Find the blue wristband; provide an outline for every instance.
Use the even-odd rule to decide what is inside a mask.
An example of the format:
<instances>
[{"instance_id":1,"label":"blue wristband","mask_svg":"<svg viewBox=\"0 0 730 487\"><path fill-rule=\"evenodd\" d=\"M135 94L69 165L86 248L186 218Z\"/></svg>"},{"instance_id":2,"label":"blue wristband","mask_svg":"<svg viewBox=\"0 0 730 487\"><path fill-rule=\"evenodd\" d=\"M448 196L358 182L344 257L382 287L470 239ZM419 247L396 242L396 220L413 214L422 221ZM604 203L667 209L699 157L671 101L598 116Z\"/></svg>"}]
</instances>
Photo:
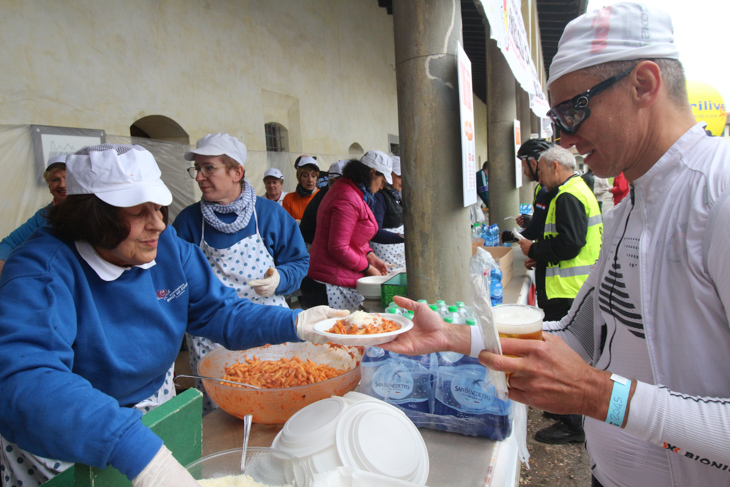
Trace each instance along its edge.
<instances>
[{"instance_id":1,"label":"blue wristband","mask_svg":"<svg viewBox=\"0 0 730 487\"><path fill-rule=\"evenodd\" d=\"M623 423L628 403L628 399L632 381L612 373L610 378L614 382L607 415L605 422L611 424L621 427Z\"/></svg>"}]
</instances>

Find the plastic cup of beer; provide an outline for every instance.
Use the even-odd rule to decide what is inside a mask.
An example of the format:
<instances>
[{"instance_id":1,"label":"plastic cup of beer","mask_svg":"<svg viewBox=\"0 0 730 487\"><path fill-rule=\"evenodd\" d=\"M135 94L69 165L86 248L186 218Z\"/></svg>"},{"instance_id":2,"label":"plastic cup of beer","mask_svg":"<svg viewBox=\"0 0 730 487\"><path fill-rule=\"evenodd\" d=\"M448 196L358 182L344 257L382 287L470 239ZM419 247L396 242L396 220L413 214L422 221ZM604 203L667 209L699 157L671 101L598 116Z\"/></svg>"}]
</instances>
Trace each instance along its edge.
<instances>
[{"instance_id":1,"label":"plastic cup of beer","mask_svg":"<svg viewBox=\"0 0 730 487\"><path fill-rule=\"evenodd\" d=\"M493 319L497 326L499 337L540 340L542 339L542 328L544 313L540 308L527 305L515 304L504 304L493 307Z\"/></svg>"}]
</instances>

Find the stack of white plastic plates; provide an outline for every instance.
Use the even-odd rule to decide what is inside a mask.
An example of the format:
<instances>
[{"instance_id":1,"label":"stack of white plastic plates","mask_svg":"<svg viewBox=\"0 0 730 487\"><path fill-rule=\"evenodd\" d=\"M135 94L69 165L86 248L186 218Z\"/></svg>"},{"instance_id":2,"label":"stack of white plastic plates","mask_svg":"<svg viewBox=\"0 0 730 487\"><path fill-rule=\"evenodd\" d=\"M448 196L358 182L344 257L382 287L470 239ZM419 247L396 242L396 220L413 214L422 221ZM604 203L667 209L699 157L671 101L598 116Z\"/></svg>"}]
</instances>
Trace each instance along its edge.
<instances>
[{"instance_id":1,"label":"stack of white plastic plates","mask_svg":"<svg viewBox=\"0 0 730 487\"><path fill-rule=\"evenodd\" d=\"M392 277L390 274L385 276L369 276L358 279L356 287L358 293L362 295L367 299L380 299L381 295L381 284L383 283Z\"/></svg>"},{"instance_id":2,"label":"stack of white plastic plates","mask_svg":"<svg viewBox=\"0 0 730 487\"><path fill-rule=\"evenodd\" d=\"M428 455L425 444L418 430L402 412L385 403L366 401L349 406L345 413L340 419L337 426L337 449L344 465L356 469L375 473L389 477L422 485L426 482L429 470Z\"/></svg>"},{"instance_id":3,"label":"stack of white plastic plates","mask_svg":"<svg viewBox=\"0 0 730 487\"><path fill-rule=\"evenodd\" d=\"M314 474L323 473L342 466L418 485L425 485L429 470L429 460L425 443L418 430L402 411L384 402L356 392L351 392L342 397L334 397L322 400L305 407L290 418L274 441L273 447L291 453L305 461Z\"/></svg>"}]
</instances>

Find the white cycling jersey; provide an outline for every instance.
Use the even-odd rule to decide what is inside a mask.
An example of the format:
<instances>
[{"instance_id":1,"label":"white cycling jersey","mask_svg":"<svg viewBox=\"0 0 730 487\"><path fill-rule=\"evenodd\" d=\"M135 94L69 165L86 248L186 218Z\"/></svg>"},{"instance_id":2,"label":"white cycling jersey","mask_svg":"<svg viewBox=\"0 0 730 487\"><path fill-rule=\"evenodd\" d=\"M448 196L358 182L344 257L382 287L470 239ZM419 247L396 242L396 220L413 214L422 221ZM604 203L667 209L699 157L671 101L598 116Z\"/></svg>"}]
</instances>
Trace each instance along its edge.
<instances>
[{"instance_id":1,"label":"white cycling jersey","mask_svg":"<svg viewBox=\"0 0 730 487\"><path fill-rule=\"evenodd\" d=\"M730 375L724 367L730 355L730 211L730 142L706 135L700 123L686 132L648 172L633 182L632 194L605 216L602 255L575 300L570 313L560 322L546 323L545 329L556 331L593 366L639 380L624 430L588 420L586 426L588 450L594 441L600 447L593 450L597 476L604 485L664 485L685 486L730 485ZM604 447L612 441L621 455L612 454ZM615 469L629 466L635 475L625 475ZM661 479L650 474L667 470ZM665 449L666 463L656 446Z\"/></svg>"}]
</instances>

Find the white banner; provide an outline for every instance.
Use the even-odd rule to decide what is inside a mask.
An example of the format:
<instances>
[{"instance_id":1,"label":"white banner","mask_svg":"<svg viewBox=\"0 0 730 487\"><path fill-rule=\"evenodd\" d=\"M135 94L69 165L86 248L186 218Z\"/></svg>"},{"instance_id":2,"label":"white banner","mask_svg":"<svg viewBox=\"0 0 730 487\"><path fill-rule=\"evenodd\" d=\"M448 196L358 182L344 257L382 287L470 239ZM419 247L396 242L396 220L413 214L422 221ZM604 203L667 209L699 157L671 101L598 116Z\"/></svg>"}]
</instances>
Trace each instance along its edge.
<instances>
[{"instance_id":1,"label":"white banner","mask_svg":"<svg viewBox=\"0 0 730 487\"><path fill-rule=\"evenodd\" d=\"M473 95L471 63L460 42L457 42L457 62L459 93L460 113L460 126L462 157L463 195L463 205L466 207L476 203L477 194L476 189L476 173L475 160L476 156L475 143Z\"/></svg>"},{"instance_id":2,"label":"white banner","mask_svg":"<svg viewBox=\"0 0 730 487\"><path fill-rule=\"evenodd\" d=\"M541 118L545 116L550 107L539 80L536 68L530 54L530 49L521 12L520 0L481 0L490 28L490 37L496 41L498 46L505 57L515 78L529 95L531 108L534 114Z\"/></svg>"}]
</instances>

